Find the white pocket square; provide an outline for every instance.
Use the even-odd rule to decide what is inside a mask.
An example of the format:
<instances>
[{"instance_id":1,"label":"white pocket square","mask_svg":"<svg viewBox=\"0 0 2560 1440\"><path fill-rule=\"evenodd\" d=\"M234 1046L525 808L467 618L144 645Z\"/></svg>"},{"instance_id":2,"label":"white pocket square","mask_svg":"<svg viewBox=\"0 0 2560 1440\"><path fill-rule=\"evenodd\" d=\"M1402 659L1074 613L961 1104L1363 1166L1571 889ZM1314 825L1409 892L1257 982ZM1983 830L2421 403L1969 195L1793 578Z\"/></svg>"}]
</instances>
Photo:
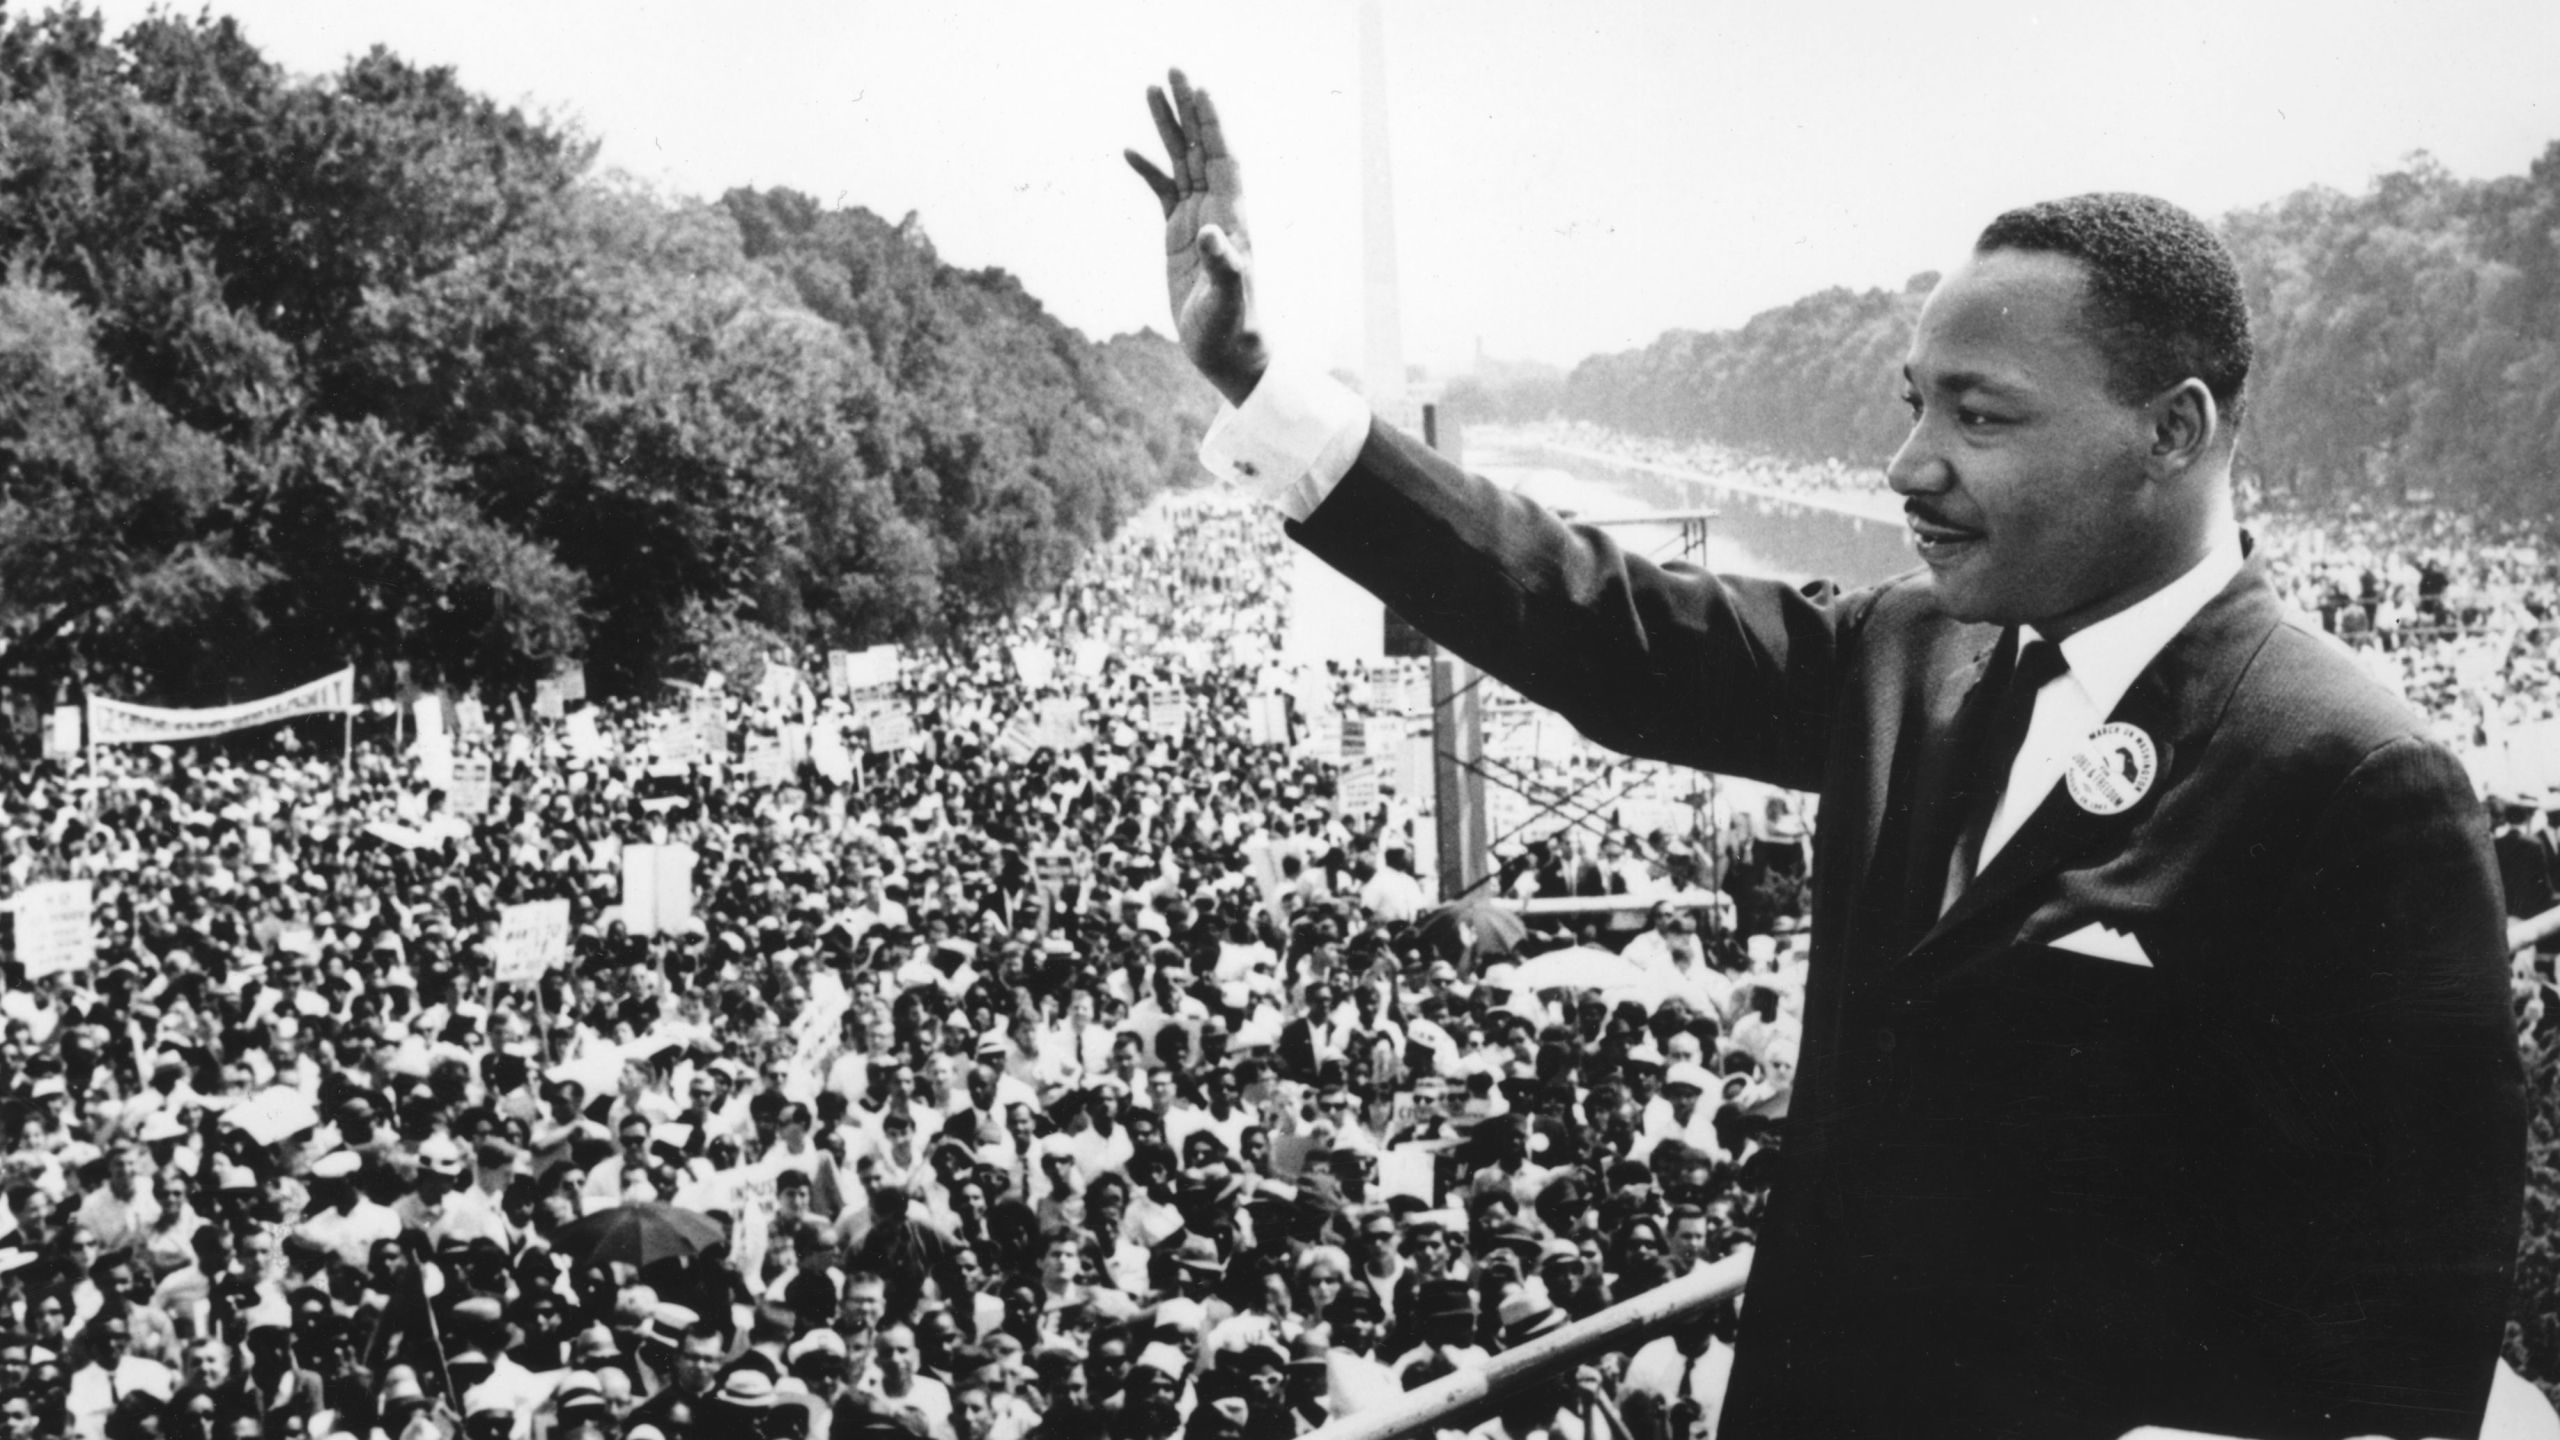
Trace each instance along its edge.
<instances>
[{"instance_id":1,"label":"white pocket square","mask_svg":"<svg viewBox=\"0 0 2560 1440\"><path fill-rule=\"evenodd\" d=\"M2151 968L2153 963L2136 937L2130 933L2093 922L2048 942L2051 947L2097 958Z\"/></svg>"}]
</instances>

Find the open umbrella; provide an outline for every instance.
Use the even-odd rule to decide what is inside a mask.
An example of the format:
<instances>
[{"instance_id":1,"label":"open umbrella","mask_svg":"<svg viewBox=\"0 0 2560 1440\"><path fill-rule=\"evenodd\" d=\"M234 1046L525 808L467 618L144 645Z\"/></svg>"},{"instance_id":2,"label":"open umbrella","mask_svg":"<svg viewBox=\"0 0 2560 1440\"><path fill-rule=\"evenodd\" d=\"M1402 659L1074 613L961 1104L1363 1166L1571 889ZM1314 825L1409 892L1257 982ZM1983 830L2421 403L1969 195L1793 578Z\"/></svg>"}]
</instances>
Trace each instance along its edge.
<instances>
[{"instance_id":1,"label":"open umbrella","mask_svg":"<svg viewBox=\"0 0 2560 1440\"><path fill-rule=\"evenodd\" d=\"M1517 912L1500 906L1487 897L1478 894L1425 912L1415 923L1415 937L1434 953L1454 955L1467 952L1471 936L1474 953L1512 953L1527 931Z\"/></svg>"},{"instance_id":2,"label":"open umbrella","mask_svg":"<svg viewBox=\"0 0 2560 1440\"><path fill-rule=\"evenodd\" d=\"M562 1228L554 1238L552 1249L582 1264L620 1262L643 1268L661 1259L690 1257L706 1247L723 1242L727 1236L718 1222L698 1212L658 1202L633 1202L590 1213Z\"/></svg>"},{"instance_id":3,"label":"open umbrella","mask_svg":"<svg viewBox=\"0 0 2560 1440\"><path fill-rule=\"evenodd\" d=\"M1540 955L1517 966L1509 984L1513 991L1576 990L1591 989L1608 990L1632 987L1643 982L1647 976L1643 968L1617 954L1594 947L1577 946Z\"/></svg>"}]
</instances>

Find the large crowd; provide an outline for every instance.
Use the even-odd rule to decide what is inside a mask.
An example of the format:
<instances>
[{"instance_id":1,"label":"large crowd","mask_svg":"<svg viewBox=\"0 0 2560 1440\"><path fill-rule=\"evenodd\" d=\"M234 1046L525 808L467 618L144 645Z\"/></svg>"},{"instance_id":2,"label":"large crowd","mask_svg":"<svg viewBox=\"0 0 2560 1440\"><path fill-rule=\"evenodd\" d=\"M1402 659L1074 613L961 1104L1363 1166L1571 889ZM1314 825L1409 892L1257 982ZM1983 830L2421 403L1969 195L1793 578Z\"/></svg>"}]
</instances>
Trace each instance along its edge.
<instances>
[{"instance_id":1,"label":"large crowd","mask_svg":"<svg viewBox=\"0 0 2560 1440\"><path fill-rule=\"evenodd\" d=\"M1807 821L1780 796L1680 826L1579 811L1505 845L1488 890L1600 902L1528 930L1494 907L1427 903L1428 824L1407 781L1351 786L1345 719L1391 714L1410 676L1290 661L1282 638L1283 542L1265 516L1199 500L1161 505L1098 553L1050 603L845 688L820 660L548 717L494 704L452 743L492 766L486 813L459 814L450 760L375 718L342 755L336 718L177 747L120 747L6 771L7 889L83 877L95 886L95 957L35 978L13 957L0 990L0 1436L928 1437L932 1440L1272 1440L1471 1365L1750 1246L1788 1104L1800 1005ZM1646 1346L1537 1386L1485 1424L1488 1440L1700 1440L1714 1430L1737 1314L1724 1304ZM569 901L567 958L502 984L495 930L513 906ZM691 871L632 889L637 846L681 847ZM2528 547L2499 575L2538 606L2553 569ZM2329 548L2304 576L2356 564Z\"/></svg>"}]
</instances>

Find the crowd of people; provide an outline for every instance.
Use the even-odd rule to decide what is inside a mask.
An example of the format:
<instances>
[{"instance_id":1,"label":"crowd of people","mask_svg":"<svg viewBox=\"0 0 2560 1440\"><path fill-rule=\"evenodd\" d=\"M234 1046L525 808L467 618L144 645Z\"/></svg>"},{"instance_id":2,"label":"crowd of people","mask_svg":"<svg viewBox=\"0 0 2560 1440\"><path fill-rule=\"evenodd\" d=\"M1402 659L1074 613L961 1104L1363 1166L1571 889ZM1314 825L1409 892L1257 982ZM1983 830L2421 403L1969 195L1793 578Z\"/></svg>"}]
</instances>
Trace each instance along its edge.
<instances>
[{"instance_id":1,"label":"crowd of people","mask_svg":"<svg viewBox=\"0 0 2560 1440\"><path fill-rule=\"evenodd\" d=\"M1098 554L1048 605L839 691L820 662L545 718L496 705L457 742L492 765L486 813L461 814L450 762L376 721L341 755L336 718L188 746L97 749L79 762L13 760L2 808L9 891L72 877L94 885L95 957L41 976L13 956L0 989L6 1204L0 1211L0 1435L676 1440L690 1435L1270 1440L1518 1346L1751 1245L1795 1069L1810 819L1779 794L1681 824L1586 812L1501 850L1495 891L1596 900L1537 931L1485 906L1430 907L1414 859L1431 837L1406 784L1349 792L1345 717L1404 716L1409 677L1285 659L1282 540L1259 513L1200 499L1161 505ZM1633 1353L1558 1376L1485 1423L1498 1440L1698 1440L1713 1433L1737 1317L1726 1303ZM499 982L495 928L513 905L569 901L569 955L535 977ZM2433 594L2538 609L2553 572L2532 548L2510 544ZM2278 539L2279 562L2325 578L2384 551ZM636 893L626 860L639 845L682 847L690 872Z\"/></svg>"},{"instance_id":2,"label":"crowd of people","mask_svg":"<svg viewBox=\"0 0 2560 1440\"><path fill-rule=\"evenodd\" d=\"M94 955L67 969L8 960L0 1008L8 1144L0 1240L0 1436L914 1436L951 1440L1284 1436L1538 1336L1749 1245L1788 1097L1801 978L1802 829L1637 831L1596 815L1503 851L1503 890L1637 897L1525 936L1499 912L1427 907L1413 856L1430 834L1396 784L1346 796L1342 716L1383 709L1394 678L1281 657L1282 542L1261 516L1213 502L1159 506L1041 609L834 694L819 663L545 717L498 703L456 727L458 756L490 762L486 813L464 814L452 760L372 717L343 755L335 716L188 745L100 748L73 762L14 759L6 773L7 890L83 878L94 888ZM1499 1422L1687 1438L1711 1432L1735 1317L1727 1306L1634 1355L1546 1386ZM495 931L512 906L565 899L574 930L565 961L501 984ZM1592 939L1624 954L1604 989L1553 988L1559 949ZM626 863L639 846L681 847L691 870L632 891ZM1741 912L1719 889L1757 874Z\"/></svg>"}]
</instances>

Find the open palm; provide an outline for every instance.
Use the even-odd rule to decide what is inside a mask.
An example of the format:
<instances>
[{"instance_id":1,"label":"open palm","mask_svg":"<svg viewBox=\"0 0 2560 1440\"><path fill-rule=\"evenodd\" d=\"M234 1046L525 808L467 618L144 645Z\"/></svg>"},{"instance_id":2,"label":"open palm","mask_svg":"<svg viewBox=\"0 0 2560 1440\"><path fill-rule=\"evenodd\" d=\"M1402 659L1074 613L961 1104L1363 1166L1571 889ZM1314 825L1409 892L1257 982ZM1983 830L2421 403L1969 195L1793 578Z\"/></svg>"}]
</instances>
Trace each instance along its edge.
<instances>
[{"instance_id":1,"label":"open palm","mask_svg":"<svg viewBox=\"0 0 2560 1440\"><path fill-rule=\"evenodd\" d=\"M1205 90L1195 90L1180 71L1173 71L1167 89L1149 87L1148 104L1170 163L1162 169L1134 150L1125 152L1129 164L1145 180L1165 210L1166 285L1176 332L1189 359L1228 399L1241 401L1268 362L1254 316L1239 167L1228 150L1213 102Z\"/></svg>"}]
</instances>

